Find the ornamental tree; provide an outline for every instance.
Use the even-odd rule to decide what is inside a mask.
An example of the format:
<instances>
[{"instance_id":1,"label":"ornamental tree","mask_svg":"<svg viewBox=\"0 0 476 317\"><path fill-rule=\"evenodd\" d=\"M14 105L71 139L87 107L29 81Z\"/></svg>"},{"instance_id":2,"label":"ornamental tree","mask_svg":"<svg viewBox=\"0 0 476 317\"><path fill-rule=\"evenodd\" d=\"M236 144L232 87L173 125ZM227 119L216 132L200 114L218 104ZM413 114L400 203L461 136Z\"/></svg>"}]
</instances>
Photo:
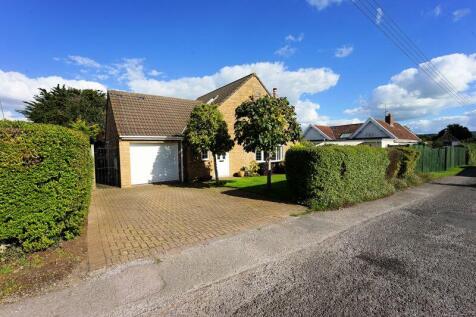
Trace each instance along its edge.
<instances>
[{"instance_id":1,"label":"ornamental tree","mask_svg":"<svg viewBox=\"0 0 476 317\"><path fill-rule=\"evenodd\" d=\"M194 108L184 133L186 143L191 145L192 149L197 153L210 151L213 155L213 159L215 174L215 179L218 184L219 178L217 167L217 156L225 154L233 148L234 143L229 134L226 122L224 121L223 116L219 110L217 105L209 104L202 104Z\"/></svg>"},{"instance_id":2,"label":"ornamental tree","mask_svg":"<svg viewBox=\"0 0 476 317\"><path fill-rule=\"evenodd\" d=\"M272 172L271 163L271 158L273 153L277 147L292 142L299 140L301 131L295 113L294 106L290 105L286 97L280 98L265 96L255 100L251 99L244 102L236 108L235 112L236 120L234 125L235 133L235 140L248 152L263 151L265 156L267 179L267 188L271 189L271 176Z\"/></svg>"}]
</instances>

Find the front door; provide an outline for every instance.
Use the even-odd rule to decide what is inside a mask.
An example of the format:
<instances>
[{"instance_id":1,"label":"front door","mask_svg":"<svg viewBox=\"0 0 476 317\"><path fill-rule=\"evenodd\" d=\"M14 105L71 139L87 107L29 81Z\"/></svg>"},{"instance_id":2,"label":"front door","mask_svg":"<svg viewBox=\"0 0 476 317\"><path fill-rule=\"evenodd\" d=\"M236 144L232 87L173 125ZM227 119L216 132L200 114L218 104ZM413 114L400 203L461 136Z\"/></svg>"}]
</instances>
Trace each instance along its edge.
<instances>
[{"instance_id":1,"label":"front door","mask_svg":"<svg viewBox=\"0 0 476 317\"><path fill-rule=\"evenodd\" d=\"M227 153L225 154L216 156L217 162L217 166L218 176L219 178L224 177L228 177L229 175L229 154Z\"/></svg>"}]
</instances>

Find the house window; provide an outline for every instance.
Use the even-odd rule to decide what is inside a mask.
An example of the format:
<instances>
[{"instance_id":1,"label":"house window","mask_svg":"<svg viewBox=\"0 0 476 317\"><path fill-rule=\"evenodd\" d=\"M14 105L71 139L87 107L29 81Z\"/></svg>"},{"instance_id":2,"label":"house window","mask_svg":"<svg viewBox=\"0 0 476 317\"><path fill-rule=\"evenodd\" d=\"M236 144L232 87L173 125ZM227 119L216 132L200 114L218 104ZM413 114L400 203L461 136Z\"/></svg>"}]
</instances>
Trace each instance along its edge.
<instances>
[{"instance_id":1,"label":"house window","mask_svg":"<svg viewBox=\"0 0 476 317\"><path fill-rule=\"evenodd\" d=\"M284 158L284 147L282 146L278 146L275 151L271 154L271 161L274 162L282 161ZM265 160L265 153L262 151L259 151L255 152L255 158L257 162L264 162Z\"/></svg>"},{"instance_id":2,"label":"house window","mask_svg":"<svg viewBox=\"0 0 476 317\"><path fill-rule=\"evenodd\" d=\"M209 160L209 152L207 151L202 151L201 154L201 159L204 160Z\"/></svg>"}]
</instances>

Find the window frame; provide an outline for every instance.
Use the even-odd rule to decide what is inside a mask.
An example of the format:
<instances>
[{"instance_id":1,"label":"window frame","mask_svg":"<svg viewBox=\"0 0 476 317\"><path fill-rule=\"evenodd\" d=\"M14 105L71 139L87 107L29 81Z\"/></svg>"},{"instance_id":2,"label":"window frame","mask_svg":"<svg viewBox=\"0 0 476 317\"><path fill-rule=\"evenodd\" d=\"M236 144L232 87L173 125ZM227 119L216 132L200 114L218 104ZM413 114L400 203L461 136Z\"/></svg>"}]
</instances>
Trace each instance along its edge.
<instances>
[{"instance_id":1,"label":"window frame","mask_svg":"<svg viewBox=\"0 0 476 317\"><path fill-rule=\"evenodd\" d=\"M276 153L276 159L271 159L271 162L280 162L284 160L284 146L282 145L276 147L276 151L273 153ZM264 151L261 151L260 155L261 159L259 160L258 161L257 156L258 152L255 151L255 158L256 162L261 163L265 162L264 157ZM279 160L278 158L279 156Z\"/></svg>"},{"instance_id":2,"label":"window frame","mask_svg":"<svg viewBox=\"0 0 476 317\"><path fill-rule=\"evenodd\" d=\"M204 151L206 152L201 151L200 153L200 157L202 161L208 161L210 158L209 151ZM206 157L204 157L204 154L206 154Z\"/></svg>"}]
</instances>

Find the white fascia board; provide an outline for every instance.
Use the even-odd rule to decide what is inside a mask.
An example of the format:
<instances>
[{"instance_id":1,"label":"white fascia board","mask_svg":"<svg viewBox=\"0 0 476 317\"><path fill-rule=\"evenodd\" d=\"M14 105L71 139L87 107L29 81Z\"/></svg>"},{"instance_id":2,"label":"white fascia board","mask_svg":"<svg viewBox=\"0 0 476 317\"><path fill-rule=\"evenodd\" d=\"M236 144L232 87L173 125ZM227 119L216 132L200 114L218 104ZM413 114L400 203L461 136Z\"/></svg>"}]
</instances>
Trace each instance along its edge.
<instances>
[{"instance_id":1,"label":"white fascia board","mask_svg":"<svg viewBox=\"0 0 476 317\"><path fill-rule=\"evenodd\" d=\"M321 130L314 125L312 124L310 124L308 128L307 127L305 134L304 132L304 137L310 129L314 129L315 130L325 137L326 138L328 139L326 140L334 140L331 138Z\"/></svg>"},{"instance_id":2,"label":"white fascia board","mask_svg":"<svg viewBox=\"0 0 476 317\"><path fill-rule=\"evenodd\" d=\"M385 132L390 138L397 139L396 136L385 128L372 117L369 117L355 132L351 135L349 139L353 139L357 135L370 123L374 123L374 124Z\"/></svg>"},{"instance_id":3,"label":"white fascia board","mask_svg":"<svg viewBox=\"0 0 476 317\"><path fill-rule=\"evenodd\" d=\"M130 140L132 141L136 140L159 141L182 141L183 139L183 137L168 136L135 136L137 135L131 136L123 136L125 135L121 136L120 135L120 139L125 140Z\"/></svg>"},{"instance_id":4,"label":"white fascia board","mask_svg":"<svg viewBox=\"0 0 476 317\"><path fill-rule=\"evenodd\" d=\"M388 130L377 121L373 118L372 117L368 118L371 119L373 123L374 122L379 127L385 131L390 136L395 139L397 139L397 138L393 133Z\"/></svg>"}]
</instances>

